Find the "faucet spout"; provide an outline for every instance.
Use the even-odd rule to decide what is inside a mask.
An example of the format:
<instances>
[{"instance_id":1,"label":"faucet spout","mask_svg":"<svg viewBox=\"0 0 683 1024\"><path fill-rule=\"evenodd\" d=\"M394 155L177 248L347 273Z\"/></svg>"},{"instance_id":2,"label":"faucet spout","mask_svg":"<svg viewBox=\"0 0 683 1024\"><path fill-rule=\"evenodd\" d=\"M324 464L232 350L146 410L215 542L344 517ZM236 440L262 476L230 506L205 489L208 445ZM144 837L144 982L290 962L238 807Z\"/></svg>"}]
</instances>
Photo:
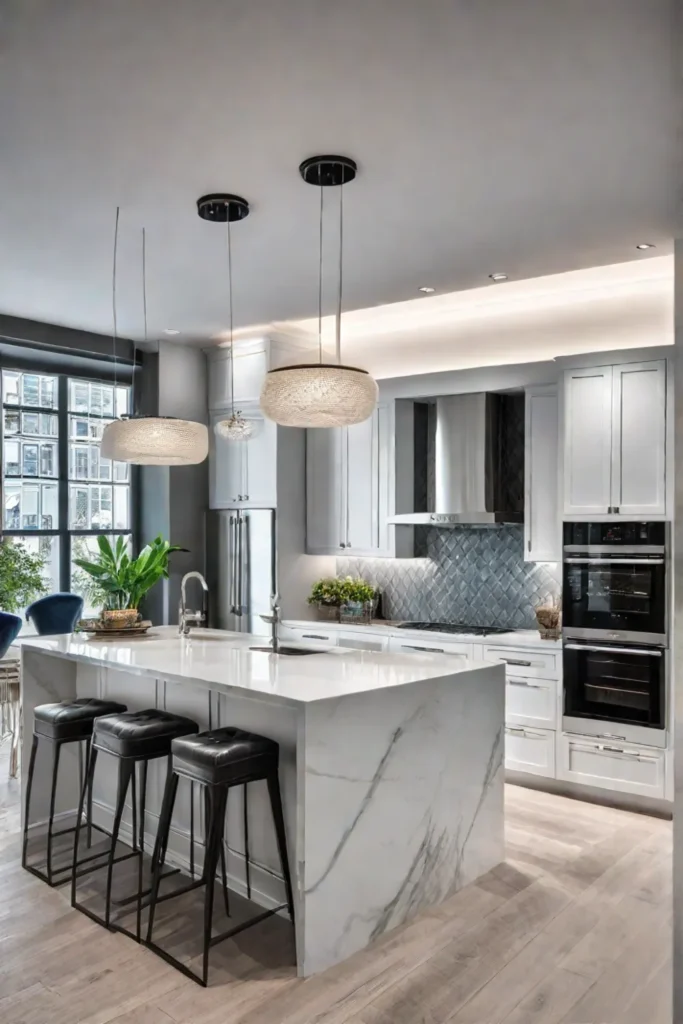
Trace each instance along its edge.
<instances>
[{"instance_id":1,"label":"faucet spout","mask_svg":"<svg viewBox=\"0 0 683 1024\"><path fill-rule=\"evenodd\" d=\"M206 596L209 591L208 585L202 574L197 571L192 571L185 574L181 581L181 594L179 606L179 634L187 636L190 632L190 628L192 624L203 626L207 625L207 605ZM195 612L187 610L186 600L186 588L187 582L191 579L196 579L200 582L203 592L204 597L201 611Z\"/></svg>"}]
</instances>

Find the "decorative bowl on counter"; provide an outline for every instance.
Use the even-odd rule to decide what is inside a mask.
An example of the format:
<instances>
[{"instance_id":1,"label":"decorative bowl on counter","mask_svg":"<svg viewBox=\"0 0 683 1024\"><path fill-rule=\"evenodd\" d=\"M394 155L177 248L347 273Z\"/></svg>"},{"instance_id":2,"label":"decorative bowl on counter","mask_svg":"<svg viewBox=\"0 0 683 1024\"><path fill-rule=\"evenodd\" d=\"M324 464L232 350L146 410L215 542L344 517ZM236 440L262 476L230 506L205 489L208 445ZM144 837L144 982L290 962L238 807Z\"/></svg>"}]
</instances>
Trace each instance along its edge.
<instances>
[{"instance_id":1,"label":"decorative bowl on counter","mask_svg":"<svg viewBox=\"0 0 683 1024\"><path fill-rule=\"evenodd\" d=\"M145 635L152 626L152 622L148 620L142 620L138 615L138 620L129 625L120 625L114 620L103 620L99 618L83 619L78 623L77 632L88 634L91 639L98 638L117 638L141 636Z\"/></svg>"},{"instance_id":2,"label":"decorative bowl on counter","mask_svg":"<svg viewBox=\"0 0 683 1024\"><path fill-rule=\"evenodd\" d=\"M134 626L141 618L140 614L137 609L122 609L106 610L101 611L100 619L102 623L110 628L120 629Z\"/></svg>"}]
</instances>

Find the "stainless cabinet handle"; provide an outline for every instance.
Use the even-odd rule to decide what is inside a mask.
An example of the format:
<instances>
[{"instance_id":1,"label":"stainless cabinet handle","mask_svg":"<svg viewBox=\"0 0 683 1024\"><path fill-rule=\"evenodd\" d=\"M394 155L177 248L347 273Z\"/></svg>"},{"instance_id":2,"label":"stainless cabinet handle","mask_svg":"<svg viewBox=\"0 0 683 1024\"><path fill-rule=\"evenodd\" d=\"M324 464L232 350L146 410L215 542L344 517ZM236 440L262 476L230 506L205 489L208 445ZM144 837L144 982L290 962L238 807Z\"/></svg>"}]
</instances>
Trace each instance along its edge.
<instances>
[{"instance_id":1,"label":"stainless cabinet handle","mask_svg":"<svg viewBox=\"0 0 683 1024\"><path fill-rule=\"evenodd\" d=\"M329 640L331 638L325 635L309 634L302 634L302 638L307 639L325 640Z\"/></svg>"},{"instance_id":2,"label":"stainless cabinet handle","mask_svg":"<svg viewBox=\"0 0 683 1024\"><path fill-rule=\"evenodd\" d=\"M407 645L403 644L401 648L405 649L423 652L445 653L444 649L429 647L413 645Z\"/></svg>"},{"instance_id":3,"label":"stainless cabinet handle","mask_svg":"<svg viewBox=\"0 0 683 1024\"><path fill-rule=\"evenodd\" d=\"M651 649L624 648L583 644L565 644L565 649L570 650L600 652L652 657L662 657L662 651Z\"/></svg>"},{"instance_id":4,"label":"stainless cabinet handle","mask_svg":"<svg viewBox=\"0 0 683 1024\"><path fill-rule=\"evenodd\" d=\"M238 579L237 598L237 605L236 614L241 617L243 613L243 574L244 570L243 557L243 542L244 544L243 532L244 518L240 515L236 516L237 532L238 562L237 575Z\"/></svg>"},{"instance_id":5,"label":"stainless cabinet handle","mask_svg":"<svg viewBox=\"0 0 683 1024\"><path fill-rule=\"evenodd\" d=\"M593 745L571 743L570 748L577 751L586 752L599 756L612 756L617 755L618 759L648 763L657 763L658 758L645 755L635 752L627 751L622 748L600 744Z\"/></svg>"},{"instance_id":6,"label":"stainless cabinet handle","mask_svg":"<svg viewBox=\"0 0 683 1024\"><path fill-rule=\"evenodd\" d=\"M506 658L503 657L498 660L502 660L508 665L522 667L532 667L533 662L529 661Z\"/></svg>"},{"instance_id":7,"label":"stainless cabinet handle","mask_svg":"<svg viewBox=\"0 0 683 1024\"><path fill-rule=\"evenodd\" d=\"M533 732L521 727L516 727L506 726L504 731L508 734L521 735L527 738L545 740L545 735Z\"/></svg>"},{"instance_id":8,"label":"stainless cabinet handle","mask_svg":"<svg viewBox=\"0 0 683 1024\"><path fill-rule=\"evenodd\" d=\"M232 556L232 560L230 578L230 584L229 601L231 614L236 614L236 585L237 563L237 540L236 517L231 515L229 520L230 544Z\"/></svg>"},{"instance_id":9,"label":"stainless cabinet handle","mask_svg":"<svg viewBox=\"0 0 683 1024\"><path fill-rule=\"evenodd\" d=\"M508 684L527 688L544 689L548 689L543 684L533 683L526 680L516 679L507 679Z\"/></svg>"}]
</instances>

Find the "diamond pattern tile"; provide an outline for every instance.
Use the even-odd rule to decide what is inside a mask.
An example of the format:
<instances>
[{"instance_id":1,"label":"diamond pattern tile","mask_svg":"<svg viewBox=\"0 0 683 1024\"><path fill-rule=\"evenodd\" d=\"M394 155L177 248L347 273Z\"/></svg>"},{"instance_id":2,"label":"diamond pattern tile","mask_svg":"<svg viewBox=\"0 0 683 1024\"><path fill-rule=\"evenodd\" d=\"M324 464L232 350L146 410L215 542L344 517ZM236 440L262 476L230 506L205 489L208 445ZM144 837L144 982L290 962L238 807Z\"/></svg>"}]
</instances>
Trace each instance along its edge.
<instances>
[{"instance_id":1,"label":"diamond pattern tile","mask_svg":"<svg viewBox=\"0 0 683 1024\"><path fill-rule=\"evenodd\" d=\"M559 595L561 590L561 567L523 562L523 525L511 525L488 529L465 527L446 529L427 527L419 528L418 549L427 557L410 559L337 558L337 571L342 574L360 575L378 585L383 592L384 612L386 618L461 622L472 625L482 624L514 628L535 628L534 606L547 597Z\"/></svg>"}]
</instances>

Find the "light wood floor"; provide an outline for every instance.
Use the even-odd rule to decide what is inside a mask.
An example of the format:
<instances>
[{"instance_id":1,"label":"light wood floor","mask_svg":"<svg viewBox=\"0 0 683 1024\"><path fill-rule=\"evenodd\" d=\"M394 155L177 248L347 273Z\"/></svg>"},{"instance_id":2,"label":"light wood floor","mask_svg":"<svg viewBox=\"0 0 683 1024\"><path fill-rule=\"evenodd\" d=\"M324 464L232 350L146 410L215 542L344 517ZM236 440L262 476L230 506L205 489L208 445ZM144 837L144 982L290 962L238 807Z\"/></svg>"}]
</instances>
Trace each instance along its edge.
<instances>
[{"instance_id":1,"label":"light wood floor","mask_svg":"<svg viewBox=\"0 0 683 1024\"><path fill-rule=\"evenodd\" d=\"M317 977L299 982L291 965L292 947L287 924L274 919L215 949L210 989L202 990L125 936L109 933L69 907L66 897L20 869L15 787L7 787L5 766L0 758L0 1020L5 1024L299 1024L611 1024L671 1024L671 823L512 787L507 790L507 862L436 910L382 940L372 949Z\"/></svg>"}]
</instances>

